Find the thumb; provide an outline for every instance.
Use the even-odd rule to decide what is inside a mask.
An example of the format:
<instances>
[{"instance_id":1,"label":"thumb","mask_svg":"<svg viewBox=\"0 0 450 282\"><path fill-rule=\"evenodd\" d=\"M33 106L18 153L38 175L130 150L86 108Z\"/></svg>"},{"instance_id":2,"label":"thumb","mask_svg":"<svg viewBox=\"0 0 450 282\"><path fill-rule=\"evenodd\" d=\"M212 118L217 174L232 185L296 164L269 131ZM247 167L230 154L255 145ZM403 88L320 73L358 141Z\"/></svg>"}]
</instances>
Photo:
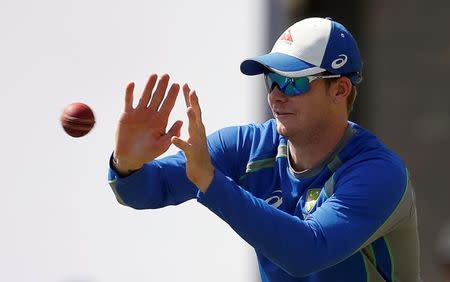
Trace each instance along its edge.
<instances>
[{"instance_id":1,"label":"thumb","mask_svg":"<svg viewBox=\"0 0 450 282\"><path fill-rule=\"evenodd\" d=\"M179 137L180 136L180 132L183 122L179 120L173 124L167 133L170 137L175 136Z\"/></svg>"},{"instance_id":2,"label":"thumb","mask_svg":"<svg viewBox=\"0 0 450 282\"><path fill-rule=\"evenodd\" d=\"M189 150L190 152L191 145L187 142L183 140L176 136L173 136L171 139L172 144L173 144L180 149L183 150L186 155L188 155Z\"/></svg>"},{"instance_id":3,"label":"thumb","mask_svg":"<svg viewBox=\"0 0 450 282\"><path fill-rule=\"evenodd\" d=\"M172 136L176 136L178 137L180 136L180 132L183 122L179 120L174 123L166 134L161 137L160 142L160 143L165 144L168 146L170 145Z\"/></svg>"}]
</instances>

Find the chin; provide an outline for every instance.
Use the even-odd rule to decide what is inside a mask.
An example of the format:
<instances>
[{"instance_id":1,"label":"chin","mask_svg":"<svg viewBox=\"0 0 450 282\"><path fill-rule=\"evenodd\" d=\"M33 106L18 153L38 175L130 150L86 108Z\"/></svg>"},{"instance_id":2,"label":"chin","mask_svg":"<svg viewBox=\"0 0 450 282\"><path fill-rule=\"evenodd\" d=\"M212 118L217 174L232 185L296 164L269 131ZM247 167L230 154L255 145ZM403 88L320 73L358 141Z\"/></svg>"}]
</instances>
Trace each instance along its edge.
<instances>
[{"instance_id":1,"label":"chin","mask_svg":"<svg viewBox=\"0 0 450 282\"><path fill-rule=\"evenodd\" d=\"M308 132L297 123L287 122L283 123L276 119L276 127L278 134L279 134L287 138L293 137L296 136L303 136Z\"/></svg>"},{"instance_id":2,"label":"chin","mask_svg":"<svg viewBox=\"0 0 450 282\"><path fill-rule=\"evenodd\" d=\"M289 137L289 131L287 127L279 122L278 120L277 123L277 132L281 135L285 137Z\"/></svg>"}]
</instances>

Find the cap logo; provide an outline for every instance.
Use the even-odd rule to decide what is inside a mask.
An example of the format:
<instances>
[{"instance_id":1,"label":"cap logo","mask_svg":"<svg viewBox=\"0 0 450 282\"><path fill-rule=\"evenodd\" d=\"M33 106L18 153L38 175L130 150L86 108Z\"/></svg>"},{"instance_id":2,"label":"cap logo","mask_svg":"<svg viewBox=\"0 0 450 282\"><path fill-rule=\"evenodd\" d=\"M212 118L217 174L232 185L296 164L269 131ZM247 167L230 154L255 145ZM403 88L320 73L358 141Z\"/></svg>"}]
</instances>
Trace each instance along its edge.
<instances>
[{"instance_id":1,"label":"cap logo","mask_svg":"<svg viewBox=\"0 0 450 282\"><path fill-rule=\"evenodd\" d=\"M289 29L285 31L279 39L280 40L286 41L290 43L294 42L293 41L291 34L290 29Z\"/></svg>"},{"instance_id":2,"label":"cap logo","mask_svg":"<svg viewBox=\"0 0 450 282\"><path fill-rule=\"evenodd\" d=\"M343 66L347 61L347 56L343 54L340 54L338 59L335 59L332 63L331 65L333 69L337 69Z\"/></svg>"}]
</instances>

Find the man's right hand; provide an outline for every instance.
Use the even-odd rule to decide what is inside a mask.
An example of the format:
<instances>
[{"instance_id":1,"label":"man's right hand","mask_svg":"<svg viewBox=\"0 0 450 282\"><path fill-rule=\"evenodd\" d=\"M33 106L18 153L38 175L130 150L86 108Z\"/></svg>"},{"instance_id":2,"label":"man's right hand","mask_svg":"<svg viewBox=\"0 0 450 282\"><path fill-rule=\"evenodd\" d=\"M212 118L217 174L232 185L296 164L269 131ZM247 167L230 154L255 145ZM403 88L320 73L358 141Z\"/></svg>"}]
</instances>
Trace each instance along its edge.
<instances>
[{"instance_id":1,"label":"man's right hand","mask_svg":"<svg viewBox=\"0 0 450 282\"><path fill-rule=\"evenodd\" d=\"M127 174L129 171L136 170L142 167L144 163L151 161L166 151L171 144L171 137L175 136L179 137L182 124L180 120L176 121L166 133L166 131L169 115L173 108L180 88L178 84L172 84L166 96L165 94L168 86L169 79L169 75L165 74L160 77L155 92L153 90L158 79L157 74L151 74L136 108L133 108L133 97L134 83L130 83L126 89L124 110L120 117L116 133L116 141L114 154L115 164L119 173Z\"/></svg>"}]
</instances>

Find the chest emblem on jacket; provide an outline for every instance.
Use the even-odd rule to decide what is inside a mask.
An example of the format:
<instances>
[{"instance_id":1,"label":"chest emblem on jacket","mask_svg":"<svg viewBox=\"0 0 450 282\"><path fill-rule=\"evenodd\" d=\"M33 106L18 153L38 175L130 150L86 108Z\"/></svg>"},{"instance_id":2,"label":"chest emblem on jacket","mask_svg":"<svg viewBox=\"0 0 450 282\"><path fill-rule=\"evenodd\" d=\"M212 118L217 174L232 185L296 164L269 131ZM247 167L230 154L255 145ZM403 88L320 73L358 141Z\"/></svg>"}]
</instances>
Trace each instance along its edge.
<instances>
[{"instance_id":1,"label":"chest emblem on jacket","mask_svg":"<svg viewBox=\"0 0 450 282\"><path fill-rule=\"evenodd\" d=\"M305 205L305 209L308 213L312 210L316 203L321 191L321 189L309 189L307 192Z\"/></svg>"}]
</instances>

